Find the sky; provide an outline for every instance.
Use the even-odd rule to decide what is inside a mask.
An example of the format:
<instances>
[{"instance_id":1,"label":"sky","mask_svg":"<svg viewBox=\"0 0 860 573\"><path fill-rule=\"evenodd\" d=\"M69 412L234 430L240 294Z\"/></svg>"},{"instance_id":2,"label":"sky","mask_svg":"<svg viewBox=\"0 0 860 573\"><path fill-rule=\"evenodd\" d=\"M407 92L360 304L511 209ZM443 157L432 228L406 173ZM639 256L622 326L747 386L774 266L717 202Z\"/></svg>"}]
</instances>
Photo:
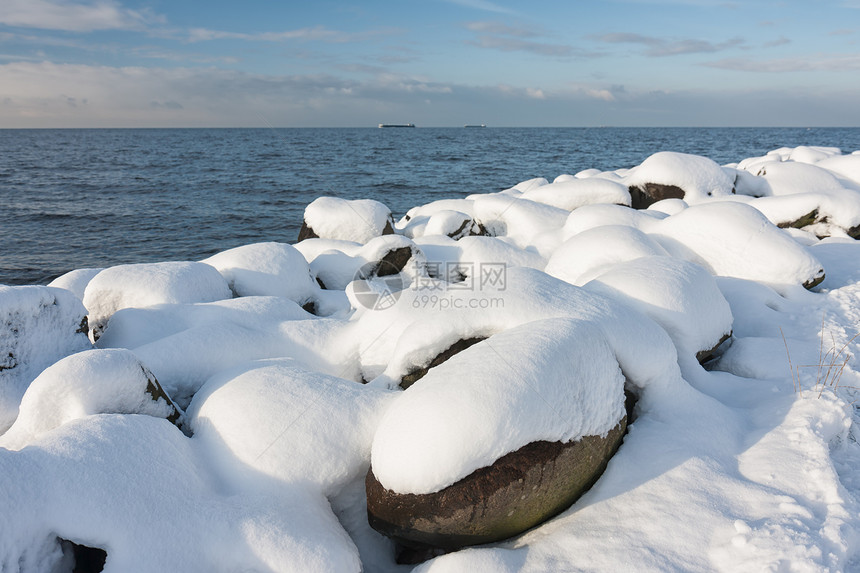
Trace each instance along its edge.
<instances>
[{"instance_id":1,"label":"sky","mask_svg":"<svg viewBox=\"0 0 860 573\"><path fill-rule=\"evenodd\" d=\"M483 123L492 126L860 126L860 0L587 0L514 2L507 0L232 1L218 0L0 0L0 127L372 127L379 123L414 123L420 127Z\"/></svg>"}]
</instances>

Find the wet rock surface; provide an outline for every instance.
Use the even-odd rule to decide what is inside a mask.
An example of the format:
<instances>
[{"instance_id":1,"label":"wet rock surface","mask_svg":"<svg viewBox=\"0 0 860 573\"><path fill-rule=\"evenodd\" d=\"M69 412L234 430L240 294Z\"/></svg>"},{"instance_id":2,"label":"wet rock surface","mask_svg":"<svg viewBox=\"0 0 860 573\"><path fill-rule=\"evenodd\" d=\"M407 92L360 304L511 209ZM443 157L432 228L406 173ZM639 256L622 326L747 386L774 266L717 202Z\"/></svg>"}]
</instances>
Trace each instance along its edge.
<instances>
[{"instance_id":1,"label":"wet rock surface","mask_svg":"<svg viewBox=\"0 0 860 573\"><path fill-rule=\"evenodd\" d=\"M643 186L630 186L628 190L631 196L631 206L635 209L645 209L655 202L665 199L674 198L683 199L685 196L685 191L678 186L653 183L647 183Z\"/></svg>"},{"instance_id":2,"label":"wet rock surface","mask_svg":"<svg viewBox=\"0 0 860 573\"><path fill-rule=\"evenodd\" d=\"M626 416L605 436L587 436L569 443L537 441L503 456L490 466L482 468L439 492L428 494L400 494L387 489L374 477L372 466L366 477L366 486L369 524L375 529L405 546L417 549L436 548L451 550L466 546L494 542L519 534L547 520L565 510L594 484L621 443L627 424Z\"/></svg>"}]
</instances>

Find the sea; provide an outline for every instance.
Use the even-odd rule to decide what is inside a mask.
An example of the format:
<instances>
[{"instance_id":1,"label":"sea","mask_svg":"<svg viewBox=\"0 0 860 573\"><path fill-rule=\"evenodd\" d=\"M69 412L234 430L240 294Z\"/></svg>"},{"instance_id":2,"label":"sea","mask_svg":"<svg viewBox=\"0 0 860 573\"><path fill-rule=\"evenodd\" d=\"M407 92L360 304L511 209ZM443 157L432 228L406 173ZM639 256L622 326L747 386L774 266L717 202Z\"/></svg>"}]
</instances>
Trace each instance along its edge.
<instances>
[{"instance_id":1,"label":"sea","mask_svg":"<svg viewBox=\"0 0 860 573\"><path fill-rule=\"evenodd\" d=\"M439 199L498 191L538 176L549 179L591 168L610 170L635 166L655 152L667 150L702 155L724 165L776 149L803 145L837 147L847 153L860 149L860 128L416 128L401 129L351 128L149 129L56 129L0 130L0 284L45 284L70 270L141 262L199 260L229 248L261 241L296 242L306 204L322 194L350 199L371 198L386 203L398 220L409 208Z\"/></svg>"}]
</instances>

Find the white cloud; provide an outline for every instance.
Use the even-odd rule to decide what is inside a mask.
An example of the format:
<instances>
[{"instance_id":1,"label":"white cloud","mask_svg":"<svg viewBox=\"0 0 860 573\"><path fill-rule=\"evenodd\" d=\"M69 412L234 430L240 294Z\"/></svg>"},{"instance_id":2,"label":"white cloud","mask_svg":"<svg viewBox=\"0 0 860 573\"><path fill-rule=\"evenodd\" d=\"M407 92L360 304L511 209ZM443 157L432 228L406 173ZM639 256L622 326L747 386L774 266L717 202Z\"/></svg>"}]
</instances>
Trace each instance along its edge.
<instances>
[{"instance_id":1,"label":"white cloud","mask_svg":"<svg viewBox=\"0 0 860 573\"><path fill-rule=\"evenodd\" d=\"M616 85L575 84L562 87L473 86L443 84L403 75L381 74L361 82L327 75L274 76L211 68L157 68L93 66L19 61L0 65L0 125L7 127L88 127L337 126L360 125L370 127L393 118L422 125L461 125L477 118L490 125L575 126L600 125L853 125L860 123L860 109L856 104L856 93L819 90L708 90L672 92Z\"/></svg>"},{"instance_id":2,"label":"white cloud","mask_svg":"<svg viewBox=\"0 0 860 573\"><path fill-rule=\"evenodd\" d=\"M516 11L487 0L443 0L449 3L473 9L496 13L515 15Z\"/></svg>"},{"instance_id":3,"label":"white cloud","mask_svg":"<svg viewBox=\"0 0 860 573\"><path fill-rule=\"evenodd\" d=\"M622 44L622 43L643 45L648 48L643 54L653 57L660 57L700 53L711 53L743 45L744 39L737 37L721 42L715 43L697 39L669 39L632 33L608 33L597 36L592 36L591 38L604 43Z\"/></svg>"},{"instance_id":4,"label":"white cloud","mask_svg":"<svg viewBox=\"0 0 860 573\"><path fill-rule=\"evenodd\" d=\"M609 102L615 101L616 99L614 95L611 91L604 89L588 89L585 93L592 98Z\"/></svg>"},{"instance_id":5,"label":"white cloud","mask_svg":"<svg viewBox=\"0 0 860 573\"><path fill-rule=\"evenodd\" d=\"M535 88L527 88L526 91L527 95L531 98L541 100L546 99L546 95L543 90Z\"/></svg>"},{"instance_id":6,"label":"white cloud","mask_svg":"<svg viewBox=\"0 0 860 573\"><path fill-rule=\"evenodd\" d=\"M520 26L510 26L501 22L489 21L467 22L466 28L476 33L476 39L466 43L484 48L508 52L526 52L545 56L564 57L592 57L599 54L588 53L571 45L546 42L535 40L543 35L542 33L532 28Z\"/></svg>"},{"instance_id":7,"label":"white cloud","mask_svg":"<svg viewBox=\"0 0 860 573\"><path fill-rule=\"evenodd\" d=\"M127 29L141 28L147 21L160 19L147 13L125 9L112 0L98 0L94 2L82 3L59 0L1 0L0 5L0 24L15 27L60 30L79 32L88 32L96 30Z\"/></svg>"},{"instance_id":8,"label":"white cloud","mask_svg":"<svg viewBox=\"0 0 860 573\"><path fill-rule=\"evenodd\" d=\"M763 73L807 72L824 71L851 71L860 70L860 54L813 56L805 58L785 58L765 60L755 60L740 58L729 58L705 63L701 65L714 68L741 71Z\"/></svg>"},{"instance_id":9,"label":"white cloud","mask_svg":"<svg viewBox=\"0 0 860 573\"><path fill-rule=\"evenodd\" d=\"M347 41L346 36L334 30L321 26L315 27L276 32L242 33L213 30L202 28L193 28L188 31L188 41L193 42L198 42L225 39L231 39L251 41L280 42L296 40L301 41L323 40L328 41Z\"/></svg>"}]
</instances>

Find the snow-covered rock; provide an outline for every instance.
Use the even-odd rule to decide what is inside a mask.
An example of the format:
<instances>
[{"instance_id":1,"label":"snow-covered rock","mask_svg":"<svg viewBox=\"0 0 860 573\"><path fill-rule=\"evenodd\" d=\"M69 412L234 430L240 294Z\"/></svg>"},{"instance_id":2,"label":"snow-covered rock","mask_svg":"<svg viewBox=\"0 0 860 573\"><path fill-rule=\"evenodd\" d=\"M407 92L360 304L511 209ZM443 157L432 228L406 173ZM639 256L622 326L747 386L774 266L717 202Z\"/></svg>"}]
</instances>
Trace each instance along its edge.
<instances>
[{"instance_id":1,"label":"snow-covered rock","mask_svg":"<svg viewBox=\"0 0 860 573\"><path fill-rule=\"evenodd\" d=\"M233 293L237 296L283 296L303 305L314 296L317 286L311 276L307 262L299 251L292 246L285 243L267 242L247 245L227 250L201 261L217 269L226 280Z\"/></svg>"},{"instance_id":2,"label":"snow-covered rock","mask_svg":"<svg viewBox=\"0 0 860 573\"><path fill-rule=\"evenodd\" d=\"M83 303L88 312L89 324L94 342L100 337L112 315L118 310L125 308L154 306L158 304L210 302L232 297L231 292L226 281L214 267L200 262L162 262L121 265L104 269L89 281L84 294Z\"/></svg>"},{"instance_id":3,"label":"snow-covered rock","mask_svg":"<svg viewBox=\"0 0 860 573\"><path fill-rule=\"evenodd\" d=\"M76 419L90 415L107 413L124 414L141 414L164 418L180 426L182 413L173 403L151 372L128 349L90 350L65 357L46 369L31 383L22 399L18 417L7 433L0 437L0 447L17 450L39 438L51 430Z\"/></svg>"},{"instance_id":4,"label":"snow-covered rock","mask_svg":"<svg viewBox=\"0 0 860 573\"><path fill-rule=\"evenodd\" d=\"M305 208L303 227L300 232L298 241L310 238L318 238L352 241L364 244L373 238L385 234L392 234L394 222L390 210L383 204L371 199L347 200L335 197L319 197Z\"/></svg>"},{"instance_id":5,"label":"snow-covered rock","mask_svg":"<svg viewBox=\"0 0 860 573\"><path fill-rule=\"evenodd\" d=\"M86 309L71 291L52 287L34 286L12 286L0 285L0 434L4 433L16 419L19 404L28 386L44 369L65 356L91 348L87 335Z\"/></svg>"},{"instance_id":6,"label":"snow-covered rock","mask_svg":"<svg viewBox=\"0 0 860 573\"><path fill-rule=\"evenodd\" d=\"M632 169L624 179L633 197L633 207L644 208L656 201L668 198L682 198L689 204L700 202L709 198L732 194L733 183L732 178L727 175L718 164L707 158L699 156L673 152L659 152L650 156L640 165Z\"/></svg>"}]
</instances>

